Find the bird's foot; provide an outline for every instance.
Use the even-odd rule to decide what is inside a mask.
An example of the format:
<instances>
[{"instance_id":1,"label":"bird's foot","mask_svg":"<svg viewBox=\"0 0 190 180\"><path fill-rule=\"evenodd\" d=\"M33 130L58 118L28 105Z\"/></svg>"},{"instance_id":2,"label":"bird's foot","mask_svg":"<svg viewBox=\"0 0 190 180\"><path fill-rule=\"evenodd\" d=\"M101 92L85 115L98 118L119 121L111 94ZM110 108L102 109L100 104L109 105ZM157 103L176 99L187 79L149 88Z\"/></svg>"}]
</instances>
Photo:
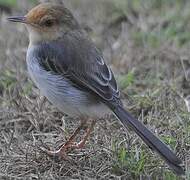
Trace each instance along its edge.
<instances>
[{"instance_id":1,"label":"bird's foot","mask_svg":"<svg viewBox=\"0 0 190 180\"><path fill-rule=\"evenodd\" d=\"M46 149L45 147L40 147L41 152L42 151L50 157L57 159L60 159L69 160L68 153L70 151L72 147L71 145L69 146L64 145L59 149L54 151Z\"/></svg>"},{"instance_id":2,"label":"bird's foot","mask_svg":"<svg viewBox=\"0 0 190 180\"><path fill-rule=\"evenodd\" d=\"M40 150L50 157L51 158L57 160L64 160L71 161L73 160L69 157L68 153L71 151L79 149L83 149L85 145L85 143L83 140L78 143L73 143L68 146L64 145L59 149L54 151L52 150L50 150L44 147L40 147Z\"/></svg>"},{"instance_id":3,"label":"bird's foot","mask_svg":"<svg viewBox=\"0 0 190 180\"><path fill-rule=\"evenodd\" d=\"M97 121L92 121L92 122L89 128L88 127L84 136L80 142L78 143L74 143L73 141L77 134L78 134L80 130L83 126L83 124L80 125L71 136L65 144L60 147L61 148L56 151L53 151L49 150L44 147L40 147L41 150L49 156L57 159L63 159L67 160L69 159L68 155L68 151L69 152L72 150L76 149L80 149L84 148L86 142L96 122Z\"/></svg>"},{"instance_id":4,"label":"bird's foot","mask_svg":"<svg viewBox=\"0 0 190 180\"><path fill-rule=\"evenodd\" d=\"M85 145L86 140L85 142L85 140L82 140L78 143L73 143L72 147L71 145L72 150L77 149L83 149Z\"/></svg>"}]
</instances>

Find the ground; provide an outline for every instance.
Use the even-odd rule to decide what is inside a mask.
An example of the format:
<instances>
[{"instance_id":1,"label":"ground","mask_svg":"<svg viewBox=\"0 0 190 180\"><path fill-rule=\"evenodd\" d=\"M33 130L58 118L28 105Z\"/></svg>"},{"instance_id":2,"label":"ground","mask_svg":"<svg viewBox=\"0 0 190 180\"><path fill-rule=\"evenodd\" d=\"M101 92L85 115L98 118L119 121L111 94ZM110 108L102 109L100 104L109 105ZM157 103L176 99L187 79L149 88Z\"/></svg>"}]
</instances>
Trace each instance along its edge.
<instances>
[{"instance_id":1,"label":"ground","mask_svg":"<svg viewBox=\"0 0 190 180\"><path fill-rule=\"evenodd\" d=\"M65 5L72 10L78 20L87 31L97 46L103 52L106 62L112 67L121 90L122 99L126 108L136 117L173 149L182 160L186 173L186 177L177 177L169 170L167 166L155 153L151 152L132 131L124 129L115 117L111 116L99 121L90 139L82 151L76 150L69 154L69 161L51 159L38 148L43 145L55 150L67 139L69 135L79 124L78 120L69 118L61 113L47 101L42 105L42 98L38 90L27 75L25 58L28 42L27 32L24 26L7 22L6 17L12 14L17 15L25 14L29 8L33 7L37 2L33 0L29 1L21 0L15 1L11 0L6 3L7 10L2 8L0 14L0 109L0 179L120 179L190 179L190 145L189 141L190 121L188 109L185 103L185 99L190 93L189 85L190 43L190 1L186 0L144 0L107 0L103 1L99 0L64 0ZM5 2L0 0L1 4Z\"/></svg>"}]
</instances>

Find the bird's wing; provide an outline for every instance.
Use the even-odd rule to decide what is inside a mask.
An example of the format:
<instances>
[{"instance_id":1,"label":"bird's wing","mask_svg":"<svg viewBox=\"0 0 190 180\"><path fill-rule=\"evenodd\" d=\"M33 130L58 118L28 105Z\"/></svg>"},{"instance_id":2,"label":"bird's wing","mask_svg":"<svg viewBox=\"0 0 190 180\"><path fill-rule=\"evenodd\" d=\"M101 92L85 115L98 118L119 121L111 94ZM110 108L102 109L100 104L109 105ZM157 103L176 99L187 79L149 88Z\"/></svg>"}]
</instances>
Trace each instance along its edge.
<instances>
[{"instance_id":1,"label":"bird's wing","mask_svg":"<svg viewBox=\"0 0 190 180\"><path fill-rule=\"evenodd\" d=\"M115 100L119 100L120 93L115 79L113 73L109 67L105 63L102 55L92 42L88 39L82 36L68 35L68 37L64 37L63 39L56 42L47 43L43 43L39 45L38 50L38 54L42 68L53 73L62 75L66 77L79 86L85 88L87 88L97 94L102 98L107 101Z\"/></svg>"}]
</instances>

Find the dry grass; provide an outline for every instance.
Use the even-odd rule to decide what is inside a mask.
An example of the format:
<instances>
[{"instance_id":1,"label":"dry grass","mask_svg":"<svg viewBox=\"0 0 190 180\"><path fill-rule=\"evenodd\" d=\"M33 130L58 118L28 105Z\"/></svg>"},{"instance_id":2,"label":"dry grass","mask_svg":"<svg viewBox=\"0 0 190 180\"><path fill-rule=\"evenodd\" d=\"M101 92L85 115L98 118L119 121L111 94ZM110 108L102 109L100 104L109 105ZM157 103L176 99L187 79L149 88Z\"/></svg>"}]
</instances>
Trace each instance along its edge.
<instances>
[{"instance_id":1,"label":"dry grass","mask_svg":"<svg viewBox=\"0 0 190 180\"><path fill-rule=\"evenodd\" d=\"M78 1L72 0L65 0L65 4L72 10L89 33L99 48L103 51L107 61L113 68L123 92L122 97L124 103L134 116L138 117L150 129L174 149L183 161L186 169L186 179L190 179L190 145L189 141L190 121L183 97L189 95L189 82L188 78L190 53L189 54L190 37L189 32L190 28L189 13L190 1L164 1L148 0L144 1L138 0L133 1L123 0L109 0L105 1L95 0L82 0ZM0 21L0 144L0 179L118 179L184 179L175 176L158 156L152 153L133 132L125 130L114 117L110 117L98 123L84 151L76 151L69 153L71 161L60 161L47 157L38 147L44 144L51 148L58 148L78 124L77 120L64 116L47 101L43 105L38 91L27 76L25 61L25 56L28 42L26 30L21 25L11 24L5 20L6 14L2 13ZM13 11L15 15L23 13L33 5L27 1L19 0L19 8Z\"/></svg>"}]
</instances>

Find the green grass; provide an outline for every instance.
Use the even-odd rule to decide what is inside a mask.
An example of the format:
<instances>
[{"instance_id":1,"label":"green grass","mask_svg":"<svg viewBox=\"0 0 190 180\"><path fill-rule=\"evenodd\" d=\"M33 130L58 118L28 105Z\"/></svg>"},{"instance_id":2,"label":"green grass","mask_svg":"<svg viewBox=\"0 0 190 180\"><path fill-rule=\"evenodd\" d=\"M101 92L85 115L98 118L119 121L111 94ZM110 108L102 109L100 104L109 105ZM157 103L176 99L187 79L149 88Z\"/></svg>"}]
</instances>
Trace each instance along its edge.
<instances>
[{"instance_id":1,"label":"green grass","mask_svg":"<svg viewBox=\"0 0 190 180\"><path fill-rule=\"evenodd\" d=\"M111 0L115 6L115 10L112 16L113 20L123 16L131 19L131 17L135 20L130 22L137 28L132 32L132 36L135 42L140 46L146 45L150 48L157 48L161 46L166 42L172 42L176 44L180 47L184 45L189 44L190 38L189 32L187 28L189 25L189 20L190 14L188 9L190 8L185 7L190 5L184 1L167 1L157 0L159 1L153 0L152 1L146 0L147 1L141 0L136 0L132 1L128 0L122 0L118 1L116 0ZM137 27L134 21L136 20L138 21L138 17L144 17L145 21L142 27L140 23ZM155 21L153 21L149 18L155 18ZM147 28L143 28L143 26L146 27Z\"/></svg>"},{"instance_id":2,"label":"green grass","mask_svg":"<svg viewBox=\"0 0 190 180\"><path fill-rule=\"evenodd\" d=\"M145 165L147 162L146 158L147 154L143 153L143 151L139 151L138 149L134 150L128 150L124 147L121 147L114 152L117 156L117 163L113 165L112 169L114 172L114 173L118 174L122 173L122 170L127 169L132 173L132 176L137 177L142 174L143 174L144 168L145 170Z\"/></svg>"},{"instance_id":3,"label":"green grass","mask_svg":"<svg viewBox=\"0 0 190 180\"><path fill-rule=\"evenodd\" d=\"M13 71L6 70L0 73L0 89L2 89L2 91L10 90L15 84L16 84L17 80L15 77L15 73L11 72Z\"/></svg>"},{"instance_id":4,"label":"green grass","mask_svg":"<svg viewBox=\"0 0 190 180\"><path fill-rule=\"evenodd\" d=\"M17 0L0 0L0 4L9 6L13 6L12 7L17 5Z\"/></svg>"},{"instance_id":5,"label":"green grass","mask_svg":"<svg viewBox=\"0 0 190 180\"><path fill-rule=\"evenodd\" d=\"M122 90L123 90L134 83L135 79L134 74L132 71L128 72L127 74L119 76L117 79L119 86Z\"/></svg>"}]
</instances>

